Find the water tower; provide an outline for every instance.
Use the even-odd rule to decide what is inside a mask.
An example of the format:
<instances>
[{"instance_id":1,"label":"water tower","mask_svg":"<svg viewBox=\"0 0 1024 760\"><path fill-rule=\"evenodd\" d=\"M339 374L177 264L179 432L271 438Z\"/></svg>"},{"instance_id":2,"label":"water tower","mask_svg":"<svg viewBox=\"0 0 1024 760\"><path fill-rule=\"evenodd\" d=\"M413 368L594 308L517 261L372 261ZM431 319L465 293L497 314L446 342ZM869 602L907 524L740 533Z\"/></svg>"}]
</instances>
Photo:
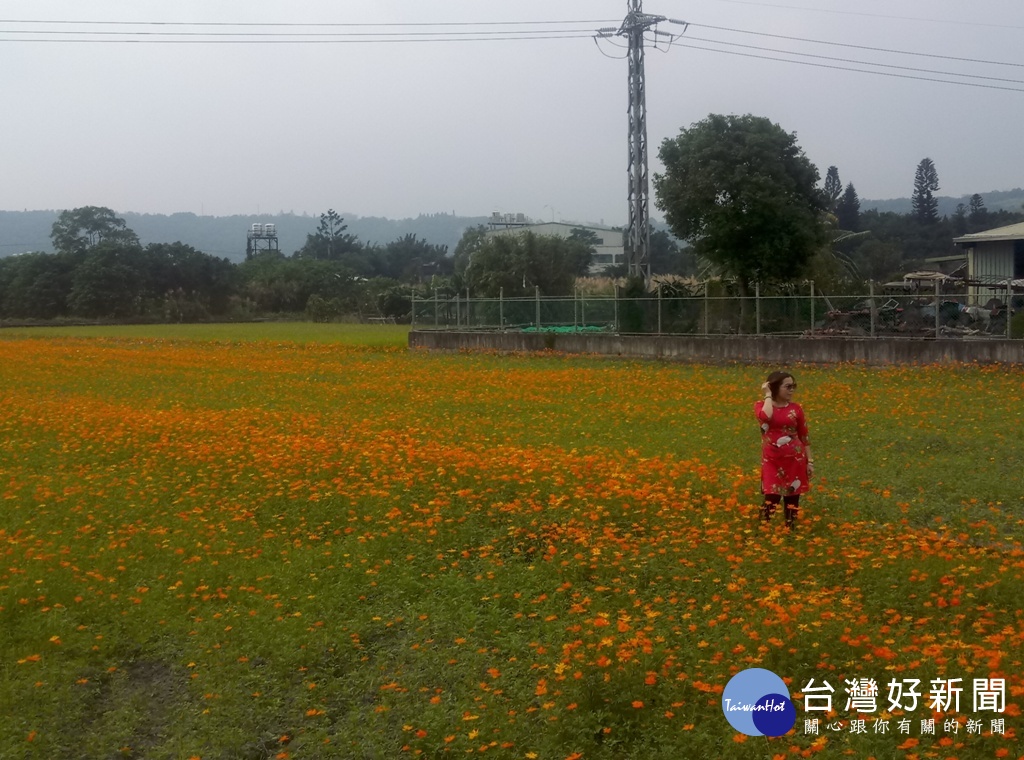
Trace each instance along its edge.
<instances>
[{"instance_id":1,"label":"water tower","mask_svg":"<svg viewBox=\"0 0 1024 760\"><path fill-rule=\"evenodd\" d=\"M246 260L250 259L257 255L261 250L272 251L279 251L279 246L276 225L272 223L257 223L252 224L247 234Z\"/></svg>"}]
</instances>

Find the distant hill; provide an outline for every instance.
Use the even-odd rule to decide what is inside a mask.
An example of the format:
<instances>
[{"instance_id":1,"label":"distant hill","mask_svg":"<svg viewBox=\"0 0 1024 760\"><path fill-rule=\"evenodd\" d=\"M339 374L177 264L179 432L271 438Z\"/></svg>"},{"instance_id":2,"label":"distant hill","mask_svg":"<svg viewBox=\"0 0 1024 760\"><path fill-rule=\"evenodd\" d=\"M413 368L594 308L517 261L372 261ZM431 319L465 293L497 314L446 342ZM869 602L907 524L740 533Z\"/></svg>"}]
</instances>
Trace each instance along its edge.
<instances>
[{"instance_id":1,"label":"distant hill","mask_svg":"<svg viewBox=\"0 0 1024 760\"><path fill-rule=\"evenodd\" d=\"M182 242L206 253L238 262L244 260L247 230L256 222L276 224L280 248L288 256L302 247L308 234L315 233L320 217L289 214L267 215L242 215L223 217L200 216L190 213L178 213L169 215L117 212L138 235L142 244ZM467 228L487 223L488 217L462 217L440 213L399 220L342 214L348 227L346 231L366 243L386 244L411 233L433 245L446 245L451 253ZM60 211L0 211L0 256L30 251L52 252L50 230Z\"/></svg>"},{"instance_id":2,"label":"distant hill","mask_svg":"<svg viewBox=\"0 0 1024 760\"><path fill-rule=\"evenodd\" d=\"M224 217L199 216L192 213L177 213L169 215L117 212L138 235L143 244L181 242L209 254L236 262L244 261L247 231L255 222L276 224L282 253L290 255L303 246L307 235L316 231L319 216L287 214L267 215L240 215ZM350 233L363 242L383 245L411 234L433 245L446 245L451 254L467 228L488 223L489 217L462 217L444 213L426 214L399 220L342 213ZM60 211L0 211L0 256L32 251L51 252L50 230ZM1004 209L1017 212L1024 206L1024 189L1018 188L1010 191L993 191L982 194L987 210L994 211ZM881 200L861 199L861 211L876 209L881 212L911 213L910 198ZM958 203L969 204L970 195L957 198L942 196L938 198L940 215L954 215ZM652 228L657 229L664 225L652 219Z\"/></svg>"},{"instance_id":3,"label":"distant hill","mask_svg":"<svg viewBox=\"0 0 1024 760\"><path fill-rule=\"evenodd\" d=\"M1005 210L1015 212L1020 212L1024 206L1024 189L1019 188L1007 191L993 191L986 193L980 193L988 210L992 211ZM909 214L912 210L911 198L876 200L860 199L860 211L875 209L880 212L892 212L902 214ZM956 211L957 205L961 203L968 207L971 195L965 195L960 197L937 196L938 206L938 215L943 216L952 216Z\"/></svg>"}]
</instances>

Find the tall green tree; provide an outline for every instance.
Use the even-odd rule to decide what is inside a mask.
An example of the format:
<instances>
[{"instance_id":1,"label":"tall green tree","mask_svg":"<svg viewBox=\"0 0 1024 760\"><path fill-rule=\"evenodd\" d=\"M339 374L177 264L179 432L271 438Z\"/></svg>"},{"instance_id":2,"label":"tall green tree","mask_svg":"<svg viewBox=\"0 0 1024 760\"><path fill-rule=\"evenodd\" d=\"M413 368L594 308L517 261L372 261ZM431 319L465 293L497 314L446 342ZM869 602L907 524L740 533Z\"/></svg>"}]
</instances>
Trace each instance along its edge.
<instances>
[{"instance_id":1,"label":"tall green tree","mask_svg":"<svg viewBox=\"0 0 1024 760\"><path fill-rule=\"evenodd\" d=\"M87 206L61 212L51 229L51 239L56 251L64 253L80 253L102 242L131 246L137 246L139 242L137 235L127 227L125 220L117 216L114 211L105 207Z\"/></svg>"},{"instance_id":2,"label":"tall green tree","mask_svg":"<svg viewBox=\"0 0 1024 760\"><path fill-rule=\"evenodd\" d=\"M914 218L923 223L930 224L938 221L938 202L934 195L939 189L939 180L935 166L930 158L924 158L919 163L915 173L914 188L911 200Z\"/></svg>"},{"instance_id":3,"label":"tall green tree","mask_svg":"<svg viewBox=\"0 0 1024 760\"><path fill-rule=\"evenodd\" d=\"M848 183L841 198L835 207L835 212L839 228L843 230L854 232L859 230L860 225L859 220L860 202L856 191L852 183Z\"/></svg>"},{"instance_id":4,"label":"tall green tree","mask_svg":"<svg viewBox=\"0 0 1024 760\"><path fill-rule=\"evenodd\" d=\"M227 259L213 257L181 242L148 244L144 251L148 259L155 297L163 297L169 292L179 292L211 314L221 314L226 311L230 300L240 281L237 268Z\"/></svg>"},{"instance_id":5,"label":"tall green tree","mask_svg":"<svg viewBox=\"0 0 1024 760\"><path fill-rule=\"evenodd\" d=\"M958 202L954 213L951 218L954 233L958 236L966 234L968 230L967 205Z\"/></svg>"},{"instance_id":6,"label":"tall green tree","mask_svg":"<svg viewBox=\"0 0 1024 760\"><path fill-rule=\"evenodd\" d=\"M675 237L690 242L695 252L717 265L724 273L736 279L742 299L741 312L745 312L747 296L754 281L790 281L800 276L816 251L827 239L825 194L817 188L819 173L796 142L795 136L763 117L713 114L663 143L658 153L666 172L654 176L656 198Z\"/></svg>"},{"instance_id":7,"label":"tall green tree","mask_svg":"<svg viewBox=\"0 0 1024 760\"><path fill-rule=\"evenodd\" d=\"M90 248L82 262L74 269L68 301L71 311L74 315L90 318L110 317L119 318L134 316L142 313L151 284L149 268L142 249L138 244L132 245L103 241Z\"/></svg>"},{"instance_id":8,"label":"tall green tree","mask_svg":"<svg viewBox=\"0 0 1024 760\"><path fill-rule=\"evenodd\" d=\"M843 186L839 177L838 168L834 165L828 167L824 184L824 191L829 209L834 211L839 200L843 192Z\"/></svg>"},{"instance_id":9,"label":"tall green tree","mask_svg":"<svg viewBox=\"0 0 1024 760\"><path fill-rule=\"evenodd\" d=\"M666 274L689 275L694 274L692 257L684 257L677 240L665 230L658 230L651 233L650 240L649 256L652 274Z\"/></svg>"},{"instance_id":10,"label":"tall green tree","mask_svg":"<svg viewBox=\"0 0 1024 760\"><path fill-rule=\"evenodd\" d=\"M421 281L425 275L443 275L451 272L451 259L447 255L447 246L439 244L431 244L410 233L386 245L377 257L376 267L378 275L392 279L406 282Z\"/></svg>"},{"instance_id":11,"label":"tall green tree","mask_svg":"<svg viewBox=\"0 0 1024 760\"><path fill-rule=\"evenodd\" d=\"M48 319L69 314L67 302L74 270L85 254L51 254L38 252L0 258L0 316L17 318Z\"/></svg>"},{"instance_id":12,"label":"tall green tree","mask_svg":"<svg viewBox=\"0 0 1024 760\"><path fill-rule=\"evenodd\" d=\"M305 244L294 254L294 258L325 260L339 260L359 258L363 251L363 247L356 236L346 233L347 227L342 217L330 209L321 215L316 232L308 235ZM355 268L364 268L357 265Z\"/></svg>"},{"instance_id":13,"label":"tall green tree","mask_svg":"<svg viewBox=\"0 0 1024 760\"><path fill-rule=\"evenodd\" d=\"M572 293L576 278L586 273L591 259L591 247L579 240L549 235L539 235L529 231L516 234L493 234L476 240L458 263L465 267L459 272L461 284L475 294L485 297L497 297L503 289L505 297L531 295L535 286L545 295L564 295Z\"/></svg>"},{"instance_id":14,"label":"tall green tree","mask_svg":"<svg viewBox=\"0 0 1024 760\"><path fill-rule=\"evenodd\" d=\"M484 245L488 239L488 228L485 224L463 229L461 237L456 245L453 256L453 267L454 271L448 284L456 292L464 290L466 286L466 272L473 257ZM434 278L435 287L442 284L439 280Z\"/></svg>"},{"instance_id":15,"label":"tall green tree","mask_svg":"<svg viewBox=\"0 0 1024 760\"><path fill-rule=\"evenodd\" d=\"M980 194L974 193L969 200L969 209L968 218L972 225L984 225L988 212L983 198Z\"/></svg>"},{"instance_id":16,"label":"tall green tree","mask_svg":"<svg viewBox=\"0 0 1024 760\"><path fill-rule=\"evenodd\" d=\"M326 243L327 259L333 259L334 247L335 241L344 237L344 232L348 226L344 222L343 218L333 209L329 209L327 212L321 215L317 231L317 235L323 239Z\"/></svg>"}]
</instances>

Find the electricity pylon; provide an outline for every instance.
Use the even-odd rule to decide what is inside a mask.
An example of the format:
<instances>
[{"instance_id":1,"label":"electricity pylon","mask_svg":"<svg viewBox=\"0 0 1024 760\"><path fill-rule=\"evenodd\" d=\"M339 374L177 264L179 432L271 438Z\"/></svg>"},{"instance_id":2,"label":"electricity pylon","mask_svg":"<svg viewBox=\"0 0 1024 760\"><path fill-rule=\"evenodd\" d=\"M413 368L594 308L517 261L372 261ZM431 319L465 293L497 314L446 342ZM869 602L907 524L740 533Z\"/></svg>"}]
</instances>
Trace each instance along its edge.
<instances>
[{"instance_id":1,"label":"electricity pylon","mask_svg":"<svg viewBox=\"0 0 1024 760\"><path fill-rule=\"evenodd\" d=\"M661 16L645 14L642 9L642 0L627 0L627 15L619 28L598 29L598 37L622 36L628 41L629 81L628 132L628 190L629 220L626 238L628 273L630 277L641 277L648 283L651 277L649 252L650 246L648 149L647 135L644 54L646 33L661 22L685 23Z\"/></svg>"}]
</instances>

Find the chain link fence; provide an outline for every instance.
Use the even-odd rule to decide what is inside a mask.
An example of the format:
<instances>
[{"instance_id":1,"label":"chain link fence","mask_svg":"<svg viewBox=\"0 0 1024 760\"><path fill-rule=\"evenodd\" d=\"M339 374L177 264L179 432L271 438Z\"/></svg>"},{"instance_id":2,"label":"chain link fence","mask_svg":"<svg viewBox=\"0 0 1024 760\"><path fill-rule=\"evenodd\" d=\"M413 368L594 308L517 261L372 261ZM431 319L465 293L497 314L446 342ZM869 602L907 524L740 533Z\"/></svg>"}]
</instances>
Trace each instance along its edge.
<instances>
[{"instance_id":1,"label":"chain link fence","mask_svg":"<svg viewBox=\"0 0 1024 760\"><path fill-rule=\"evenodd\" d=\"M568 296L545 296L537 289L532 297L481 298L466 294L447 296L435 293L433 298L414 297L410 305L413 329L502 330L625 333L680 335L737 335L887 337L1024 338L1024 295L1007 287L1001 295L991 288L981 292L924 292L898 293L870 290L867 294L831 296L815 291L813 283L808 283L805 293L762 293L759 286L745 299L721 291L720 283L709 283L698 293L658 290L639 295L581 293Z\"/></svg>"}]
</instances>

